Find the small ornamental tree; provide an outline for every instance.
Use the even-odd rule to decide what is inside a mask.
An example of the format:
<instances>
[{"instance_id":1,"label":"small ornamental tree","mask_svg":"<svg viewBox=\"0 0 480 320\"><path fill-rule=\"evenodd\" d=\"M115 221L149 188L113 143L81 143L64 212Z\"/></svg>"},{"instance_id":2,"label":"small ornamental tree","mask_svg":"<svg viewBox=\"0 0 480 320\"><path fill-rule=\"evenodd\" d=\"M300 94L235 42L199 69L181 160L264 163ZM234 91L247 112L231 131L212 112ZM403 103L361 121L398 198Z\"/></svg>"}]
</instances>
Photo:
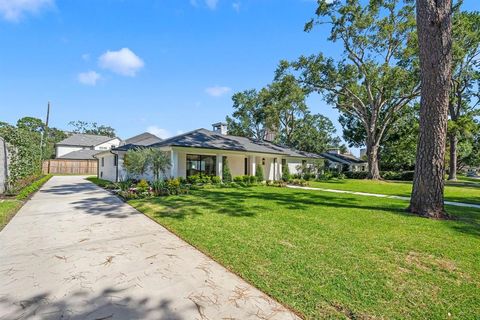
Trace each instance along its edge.
<instances>
[{"instance_id":1,"label":"small ornamental tree","mask_svg":"<svg viewBox=\"0 0 480 320\"><path fill-rule=\"evenodd\" d=\"M161 174L163 177L167 177L167 173L171 166L170 158L168 153L161 150L157 148L149 148L151 149L146 149L148 154L147 159L147 166L153 171L154 180L159 180Z\"/></svg>"},{"instance_id":2,"label":"small ornamental tree","mask_svg":"<svg viewBox=\"0 0 480 320\"><path fill-rule=\"evenodd\" d=\"M288 165L289 164L286 164L282 166L282 180L286 182L287 182L291 180L291 176L290 171Z\"/></svg>"},{"instance_id":3,"label":"small ornamental tree","mask_svg":"<svg viewBox=\"0 0 480 320\"><path fill-rule=\"evenodd\" d=\"M147 171L149 164L149 155L150 151L147 149L133 149L135 150L130 150L125 154L124 161L124 167L127 173L127 177L138 176L142 176Z\"/></svg>"},{"instance_id":4,"label":"small ornamental tree","mask_svg":"<svg viewBox=\"0 0 480 320\"><path fill-rule=\"evenodd\" d=\"M263 167L259 162L256 166L255 175L257 179L258 182L260 182L264 181L264 176Z\"/></svg>"},{"instance_id":5,"label":"small ornamental tree","mask_svg":"<svg viewBox=\"0 0 480 320\"><path fill-rule=\"evenodd\" d=\"M228 183L232 181L232 177L231 172L229 168L227 157L223 157L223 161L222 172L223 181L224 183Z\"/></svg>"}]
</instances>

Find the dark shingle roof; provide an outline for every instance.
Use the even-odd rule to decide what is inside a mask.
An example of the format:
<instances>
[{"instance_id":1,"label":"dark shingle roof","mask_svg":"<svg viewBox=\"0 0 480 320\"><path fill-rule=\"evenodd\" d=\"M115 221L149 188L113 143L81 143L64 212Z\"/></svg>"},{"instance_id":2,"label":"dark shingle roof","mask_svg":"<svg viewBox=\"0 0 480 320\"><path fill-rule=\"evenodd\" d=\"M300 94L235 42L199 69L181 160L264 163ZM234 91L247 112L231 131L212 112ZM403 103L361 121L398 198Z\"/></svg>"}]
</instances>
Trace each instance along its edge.
<instances>
[{"instance_id":1,"label":"dark shingle roof","mask_svg":"<svg viewBox=\"0 0 480 320\"><path fill-rule=\"evenodd\" d=\"M124 141L123 145L129 145L127 144L138 145L142 145L144 146L149 145L162 141L162 139L153 134L152 134L148 132L143 133L127 139Z\"/></svg>"},{"instance_id":2,"label":"dark shingle roof","mask_svg":"<svg viewBox=\"0 0 480 320\"><path fill-rule=\"evenodd\" d=\"M112 140L116 138L114 138L105 136L85 134L74 134L57 143L57 145L83 146L88 146L90 147L95 146Z\"/></svg>"},{"instance_id":3,"label":"dark shingle roof","mask_svg":"<svg viewBox=\"0 0 480 320\"><path fill-rule=\"evenodd\" d=\"M363 164L367 162L354 156L350 154L337 154L326 152L325 153L321 153L320 155L328 160L333 162L337 162L345 164Z\"/></svg>"},{"instance_id":4,"label":"dark shingle roof","mask_svg":"<svg viewBox=\"0 0 480 320\"><path fill-rule=\"evenodd\" d=\"M81 160L90 160L95 159L93 156L98 153L102 151L99 150L79 150L77 151L73 151L62 156L57 159L62 159Z\"/></svg>"},{"instance_id":5,"label":"dark shingle roof","mask_svg":"<svg viewBox=\"0 0 480 320\"><path fill-rule=\"evenodd\" d=\"M205 129L198 129L193 131L173 137L151 145L148 147L162 147L167 146L190 147L209 149L215 149L235 151L243 151L263 153L276 154L286 156L297 157L322 158L318 155L302 152L291 149L265 141L258 141L243 137L229 135L225 135Z\"/></svg>"},{"instance_id":6,"label":"dark shingle roof","mask_svg":"<svg viewBox=\"0 0 480 320\"><path fill-rule=\"evenodd\" d=\"M119 147L113 148L114 151L127 151L131 149L136 149L136 148L148 146L162 141L162 139L150 133L146 132L144 133L143 133L125 140Z\"/></svg>"}]
</instances>

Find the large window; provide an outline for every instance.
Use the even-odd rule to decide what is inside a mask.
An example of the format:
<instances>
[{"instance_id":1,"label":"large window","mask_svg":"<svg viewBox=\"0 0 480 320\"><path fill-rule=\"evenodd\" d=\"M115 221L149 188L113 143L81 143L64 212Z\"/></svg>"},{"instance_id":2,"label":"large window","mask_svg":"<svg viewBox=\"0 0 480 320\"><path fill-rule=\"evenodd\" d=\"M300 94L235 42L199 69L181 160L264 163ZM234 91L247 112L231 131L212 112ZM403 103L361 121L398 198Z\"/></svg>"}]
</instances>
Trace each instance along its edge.
<instances>
[{"instance_id":1,"label":"large window","mask_svg":"<svg viewBox=\"0 0 480 320\"><path fill-rule=\"evenodd\" d=\"M199 174L210 175L216 175L216 156L195 155L187 154L186 159L186 172L187 176Z\"/></svg>"}]
</instances>

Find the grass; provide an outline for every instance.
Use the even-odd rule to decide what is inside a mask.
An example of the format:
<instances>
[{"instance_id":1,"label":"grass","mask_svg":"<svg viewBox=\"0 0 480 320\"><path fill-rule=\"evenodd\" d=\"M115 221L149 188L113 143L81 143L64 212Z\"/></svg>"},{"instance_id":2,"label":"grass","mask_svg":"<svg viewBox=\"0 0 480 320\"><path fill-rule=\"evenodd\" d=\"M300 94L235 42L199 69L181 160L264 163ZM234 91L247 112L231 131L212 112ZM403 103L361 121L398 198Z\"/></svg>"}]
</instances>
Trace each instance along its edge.
<instances>
[{"instance_id":1,"label":"grass","mask_svg":"<svg viewBox=\"0 0 480 320\"><path fill-rule=\"evenodd\" d=\"M90 176L92 177L87 177L86 180L87 180L103 188L104 188L109 185L113 183L110 181L95 177L96 176Z\"/></svg>"},{"instance_id":2,"label":"grass","mask_svg":"<svg viewBox=\"0 0 480 320\"><path fill-rule=\"evenodd\" d=\"M14 215L21 206L22 202L17 200L0 200L0 230L2 230Z\"/></svg>"},{"instance_id":3,"label":"grass","mask_svg":"<svg viewBox=\"0 0 480 320\"><path fill-rule=\"evenodd\" d=\"M17 194L13 197L4 199L0 199L0 230L2 230L21 207L26 200L33 194L41 188L53 175L45 175L34 181L30 184L26 186L19 190Z\"/></svg>"},{"instance_id":4,"label":"grass","mask_svg":"<svg viewBox=\"0 0 480 320\"><path fill-rule=\"evenodd\" d=\"M480 211L466 208L448 208L459 220L449 221L430 220L406 214L404 201L314 191L267 187L225 188L192 191L190 195L134 200L129 203L267 293L309 319L332 318L368 319L373 318L404 319L472 319L480 314L480 217Z\"/></svg>"},{"instance_id":5,"label":"grass","mask_svg":"<svg viewBox=\"0 0 480 320\"><path fill-rule=\"evenodd\" d=\"M319 181L311 181L309 186L321 188L343 190L361 192L401 196L410 197L412 188L412 182L382 181L378 181L354 179L345 179L343 180L334 180L318 182ZM476 204L480 204L480 185L457 182L447 182L447 185L445 189L445 200L449 201L462 202Z\"/></svg>"}]
</instances>

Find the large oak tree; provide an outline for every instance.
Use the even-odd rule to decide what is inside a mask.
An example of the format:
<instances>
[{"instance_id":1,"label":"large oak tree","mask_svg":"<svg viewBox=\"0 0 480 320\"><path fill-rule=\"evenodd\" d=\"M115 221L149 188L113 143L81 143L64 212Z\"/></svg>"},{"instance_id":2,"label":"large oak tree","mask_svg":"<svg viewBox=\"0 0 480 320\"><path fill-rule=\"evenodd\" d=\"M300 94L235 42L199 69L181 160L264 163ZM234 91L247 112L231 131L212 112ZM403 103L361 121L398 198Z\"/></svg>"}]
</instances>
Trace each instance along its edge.
<instances>
[{"instance_id":1,"label":"large oak tree","mask_svg":"<svg viewBox=\"0 0 480 320\"><path fill-rule=\"evenodd\" d=\"M318 24L327 24L331 26L329 40L340 44L343 50L343 56L336 60L325 56L321 53L310 56L303 56L293 62L282 61L277 72L277 79L292 73L298 74L299 81L311 92L317 92L323 95L327 102L335 106L344 116L351 118L364 129L369 168L369 179L380 179L378 159L380 144L384 135L395 120L396 113L413 102L419 95L419 84L415 56L416 52L410 49L409 42L414 40L414 7L407 2L400 0L370 0L365 6L361 0L349 0L345 2L337 0L332 1L320 0L316 13L316 17L306 24L305 30L309 31Z\"/></svg>"}]
</instances>

